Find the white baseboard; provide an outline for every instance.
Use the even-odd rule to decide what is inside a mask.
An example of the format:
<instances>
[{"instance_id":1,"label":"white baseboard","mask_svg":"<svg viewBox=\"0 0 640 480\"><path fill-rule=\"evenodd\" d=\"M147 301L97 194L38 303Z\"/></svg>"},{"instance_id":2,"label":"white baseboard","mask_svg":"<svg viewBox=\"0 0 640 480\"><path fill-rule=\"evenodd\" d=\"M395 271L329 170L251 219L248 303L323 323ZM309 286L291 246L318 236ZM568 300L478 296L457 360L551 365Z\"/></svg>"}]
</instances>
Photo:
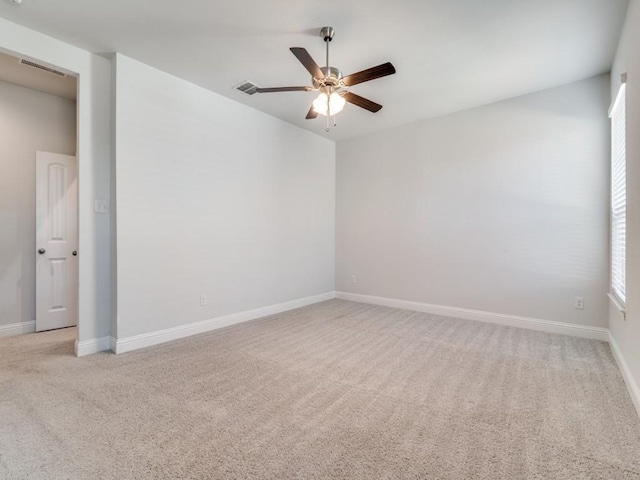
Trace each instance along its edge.
<instances>
[{"instance_id":1,"label":"white baseboard","mask_svg":"<svg viewBox=\"0 0 640 480\"><path fill-rule=\"evenodd\" d=\"M110 337L107 336L84 341L80 341L76 340L75 349L77 357L94 354L102 351L106 351L110 350Z\"/></svg>"},{"instance_id":2,"label":"white baseboard","mask_svg":"<svg viewBox=\"0 0 640 480\"><path fill-rule=\"evenodd\" d=\"M35 321L26 321L28 322L23 322L5 325L0 325L0 337L7 337L22 334L28 333L32 333L36 331Z\"/></svg>"},{"instance_id":3,"label":"white baseboard","mask_svg":"<svg viewBox=\"0 0 640 480\"><path fill-rule=\"evenodd\" d=\"M591 339L603 341L609 341L608 329L546 320L523 317L468 309L429 304L367 295L342 292L336 292L336 298L358 302L423 312L438 315L485 322L514 327Z\"/></svg>"},{"instance_id":4,"label":"white baseboard","mask_svg":"<svg viewBox=\"0 0 640 480\"><path fill-rule=\"evenodd\" d=\"M113 339L111 348L115 353L119 354L202 333L240 323L280 313L335 298L335 291L260 308L237 313L167 329L118 339Z\"/></svg>"},{"instance_id":5,"label":"white baseboard","mask_svg":"<svg viewBox=\"0 0 640 480\"><path fill-rule=\"evenodd\" d=\"M640 416L640 388L632 376L630 369L613 335L609 331L609 342L613 356L618 365L637 412Z\"/></svg>"}]
</instances>

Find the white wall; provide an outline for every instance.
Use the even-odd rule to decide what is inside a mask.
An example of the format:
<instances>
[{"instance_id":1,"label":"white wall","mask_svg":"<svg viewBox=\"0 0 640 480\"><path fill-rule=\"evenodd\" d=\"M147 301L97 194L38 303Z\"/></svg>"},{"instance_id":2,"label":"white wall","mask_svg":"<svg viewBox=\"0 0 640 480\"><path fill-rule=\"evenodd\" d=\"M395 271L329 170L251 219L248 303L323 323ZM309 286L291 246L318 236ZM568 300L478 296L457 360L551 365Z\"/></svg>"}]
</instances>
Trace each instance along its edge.
<instances>
[{"instance_id":1,"label":"white wall","mask_svg":"<svg viewBox=\"0 0 640 480\"><path fill-rule=\"evenodd\" d=\"M626 320L622 319L615 307L611 306L609 317L609 326L613 339L618 346L627 365L630 378L626 379L636 391L636 406L640 412L640 348L640 134L640 61L640 1L632 0L629 6L625 23L611 74L611 99L615 99L620 83L620 75L627 72L626 103L626 122L627 186L627 244L626 253L627 257L626 268Z\"/></svg>"},{"instance_id":2,"label":"white wall","mask_svg":"<svg viewBox=\"0 0 640 480\"><path fill-rule=\"evenodd\" d=\"M109 346L95 340L110 335L109 215L94 213L94 199L109 201L110 125L110 64L108 60L35 31L0 18L0 51L55 66L60 70L78 74L78 129L77 148L79 188L79 288L78 353L83 354Z\"/></svg>"},{"instance_id":3,"label":"white wall","mask_svg":"<svg viewBox=\"0 0 640 480\"><path fill-rule=\"evenodd\" d=\"M118 54L115 59L116 85L117 276L118 338L120 339L319 294L334 291L335 225L335 143ZM208 296L208 306L198 306L201 292Z\"/></svg>"},{"instance_id":4,"label":"white wall","mask_svg":"<svg viewBox=\"0 0 640 480\"><path fill-rule=\"evenodd\" d=\"M424 303L600 327L607 326L608 218L608 131L609 77L601 76L589 80L339 143L337 149L337 290ZM574 296L584 296L584 310L574 310Z\"/></svg>"},{"instance_id":5,"label":"white wall","mask_svg":"<svg viewBox=\"0 0 640 480\"><path fill-rule=\"evenodd\" d=\"M76 101L47 94L28 88L0 81L0 325L33 322L35 318L35 163L36 151L40 150L70 155L76 155Z\"/></svg>"}]
</instances>

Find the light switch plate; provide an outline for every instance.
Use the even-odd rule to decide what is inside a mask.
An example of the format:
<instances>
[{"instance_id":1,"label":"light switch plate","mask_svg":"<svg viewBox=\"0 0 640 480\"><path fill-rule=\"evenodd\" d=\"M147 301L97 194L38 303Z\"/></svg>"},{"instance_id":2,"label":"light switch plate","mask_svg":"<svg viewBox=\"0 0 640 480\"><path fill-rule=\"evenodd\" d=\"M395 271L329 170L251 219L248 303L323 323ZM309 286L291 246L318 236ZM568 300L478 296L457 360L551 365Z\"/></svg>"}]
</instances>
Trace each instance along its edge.
<instances>
[{"instance_id":1,"label":"light switch plate","mask_svg":"<svg viewBox=\"0 0 640 480\"><path fill-rule=\"evenodd\" d=\"M95 209L94 207L95 213L98 213L105 214L109 213L109 204L107 201L101 200L95 200Z\"/></svg>"}]
</instances>

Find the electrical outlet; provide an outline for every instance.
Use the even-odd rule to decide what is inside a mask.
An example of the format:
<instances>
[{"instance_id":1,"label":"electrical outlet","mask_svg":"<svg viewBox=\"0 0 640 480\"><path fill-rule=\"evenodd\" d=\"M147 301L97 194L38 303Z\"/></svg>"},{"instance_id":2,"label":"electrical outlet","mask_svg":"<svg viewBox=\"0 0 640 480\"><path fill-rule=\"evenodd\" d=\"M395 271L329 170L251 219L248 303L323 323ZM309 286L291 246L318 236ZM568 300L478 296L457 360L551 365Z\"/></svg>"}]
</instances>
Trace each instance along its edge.
<instances>
[{"instance_id":1,"label":"electrical outlet","mask_svg":"<svg viewBox=\"0 0 640 480\"><path fill-rule=\"evenodd\" d=\"M574 304L574 308L577 309L584 309L584 298L582 297L576 296L575 299Z\"/></svg>"},{"instance_id":2,"label":"electrical outlet","mask_svg":"<svg viewBox=\"0 0 640 480\"><path fill-rule=\"evenodd\" d=\"M206 306L207 304L207 298L205 294L203 292L200 296L200 306Z\"/></svg>"},{"instance_id":3,"label":"electrical outlet","mask_svg":"<svg viewBox=\"0 0 640 480\"><path fill-rule=\"evenodd\" d=\"M351 283L354 284L356 283L356 277L357 276L353 275L351 277Z\"/></svg>"}]
</instances>

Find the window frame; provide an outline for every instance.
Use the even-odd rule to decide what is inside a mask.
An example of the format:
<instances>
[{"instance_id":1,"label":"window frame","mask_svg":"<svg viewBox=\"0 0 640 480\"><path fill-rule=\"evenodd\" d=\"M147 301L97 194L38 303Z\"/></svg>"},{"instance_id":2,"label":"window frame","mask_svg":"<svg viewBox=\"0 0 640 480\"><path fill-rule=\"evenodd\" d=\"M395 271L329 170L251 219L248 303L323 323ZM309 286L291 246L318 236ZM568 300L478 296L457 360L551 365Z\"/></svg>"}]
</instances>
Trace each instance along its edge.
<instances>
[{"instance_id":1,"label":"window frame","mask_svg":"<svg viewBox=\"0 0 640 480\"><path fill-rule=\"evenodd\" d=\"M621 76L621 84L615 99L609 111L609 117L611 121L611 181L610 210L610 291L609 297L624 316L626 297L626 206L627 202L626 189L626 73Z\"/></svg>"}]
</instances>

